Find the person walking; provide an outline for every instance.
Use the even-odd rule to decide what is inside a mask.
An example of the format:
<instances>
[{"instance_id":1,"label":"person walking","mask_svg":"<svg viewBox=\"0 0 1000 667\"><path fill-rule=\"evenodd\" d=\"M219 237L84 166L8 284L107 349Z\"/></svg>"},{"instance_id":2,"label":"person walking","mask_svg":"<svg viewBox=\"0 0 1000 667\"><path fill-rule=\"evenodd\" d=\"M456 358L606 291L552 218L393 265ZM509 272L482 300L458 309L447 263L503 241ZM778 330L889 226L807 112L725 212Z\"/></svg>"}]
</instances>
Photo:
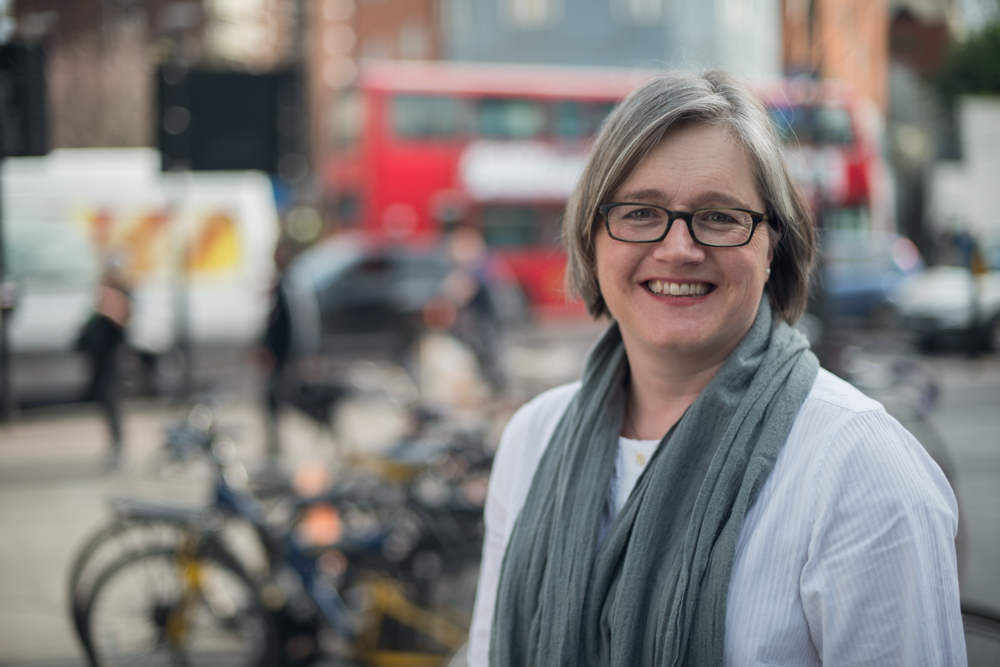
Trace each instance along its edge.
<instances>
[{"instance_id":1,"label":"person walking","mask_svg":"<svg viewBox=\"0 0 1000 667\"><path fill-rule=\"evenodd\" d=\"M105 419L110 437L109 460L111 467L119 467L122 454L122 430L120 405L121 383L120 359L125 343L125 333L131 317L131 300L123 280L114 272L109 270L104 275L98 288L97 301L93 312L81 331L76 348L87 355L90 367L90 381L86 399L98 402Z\"/></svg>"}]
</instances>

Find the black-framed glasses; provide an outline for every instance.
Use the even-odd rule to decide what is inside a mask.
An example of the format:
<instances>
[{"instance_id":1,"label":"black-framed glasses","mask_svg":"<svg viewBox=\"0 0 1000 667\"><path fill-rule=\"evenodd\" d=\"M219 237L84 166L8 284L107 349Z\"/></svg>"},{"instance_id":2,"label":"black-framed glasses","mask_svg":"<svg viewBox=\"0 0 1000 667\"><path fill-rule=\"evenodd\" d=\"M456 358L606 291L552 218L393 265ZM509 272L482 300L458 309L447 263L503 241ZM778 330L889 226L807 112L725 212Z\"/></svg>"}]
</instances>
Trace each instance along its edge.
<instances>
[{"instance_id":1,"label":"black-framed glasses","mask_svg":"<svg viewBox=\"0 0 1000 667\"><path fill-rule=\"evenodd\" d=\"M616 202L599 206L598 211L604 218L608 235L615 240L632 243L655 243L663 240L669 232L673 222L679 218L685 221L692 239L698 244L713 247L738 247L749 243L758 224L769 219L764 214L750 210L738 208L718 207L699 209L691 212L673 211L656 205L630 202Z\"/></svg>"}]
</instances>

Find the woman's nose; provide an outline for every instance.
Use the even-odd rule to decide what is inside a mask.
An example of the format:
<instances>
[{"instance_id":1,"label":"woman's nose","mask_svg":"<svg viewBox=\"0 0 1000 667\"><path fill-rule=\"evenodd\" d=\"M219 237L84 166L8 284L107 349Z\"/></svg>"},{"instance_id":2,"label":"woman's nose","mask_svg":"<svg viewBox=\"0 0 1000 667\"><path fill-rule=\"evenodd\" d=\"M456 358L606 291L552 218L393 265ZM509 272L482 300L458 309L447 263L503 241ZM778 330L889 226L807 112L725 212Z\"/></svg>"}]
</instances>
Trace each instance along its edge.
<instances>
[{"instance_id":1,"label":"woman's nose","mask_svg":"<svg viewBox=\"0 0 1000 667\"><path fill-rule=\"evenodd\" d=\"M677 264L700 261L704 258L704 247L695 242L686 223L683 219L677 218L673 222L666 236L659 242L654 244L653 256L659 260Z\"/></svg>"}]
</instances>

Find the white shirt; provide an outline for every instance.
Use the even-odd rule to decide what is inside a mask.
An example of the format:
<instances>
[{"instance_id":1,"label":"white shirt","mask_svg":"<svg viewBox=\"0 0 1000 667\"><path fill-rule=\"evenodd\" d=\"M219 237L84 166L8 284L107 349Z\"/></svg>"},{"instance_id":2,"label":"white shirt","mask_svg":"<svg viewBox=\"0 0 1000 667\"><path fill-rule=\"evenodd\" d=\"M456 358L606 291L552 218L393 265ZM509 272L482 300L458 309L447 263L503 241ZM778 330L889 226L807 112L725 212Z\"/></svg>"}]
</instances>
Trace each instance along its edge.
<instances>
[{"instance_id":1,"label":"white shirt","mask_svg":"<svg viewBox=\"0 0 1000 667\"><path fill-rule=\"evenodd\" d=\"M957 526L957 503L947 479L918 442L876 402L822 368L755 504L748 510L738 539L728 598L724 654L726 666L899 665L966 665L954 542ZM581 385L575 383L550 390L523 406L512 418L503 435L494 464L485 512L486 538L469 642L469 666L487 666L492 619L502 560L516 518L527 496L537 465L562 414ZM621 441L606 521L618 512L641 473L638 455L651 455L643 441Z\"/></svg>"}]
</instances>

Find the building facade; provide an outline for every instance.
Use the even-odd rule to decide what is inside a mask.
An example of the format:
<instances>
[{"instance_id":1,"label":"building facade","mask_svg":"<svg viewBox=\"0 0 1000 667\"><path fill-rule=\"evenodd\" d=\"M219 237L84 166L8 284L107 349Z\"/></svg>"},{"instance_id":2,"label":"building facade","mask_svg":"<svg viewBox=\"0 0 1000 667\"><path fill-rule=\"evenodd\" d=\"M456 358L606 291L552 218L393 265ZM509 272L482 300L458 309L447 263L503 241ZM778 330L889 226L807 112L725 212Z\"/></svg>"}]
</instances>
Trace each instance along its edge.
<instances>
[{"instance_id":1,"label":"building facade","mask_svg":"<svg viewBox=\"0 0 1000 667\"><path fill-rule=\"evenodd\" d=\"M443 54L449 60L627 67L683 67L693 69L716 66L757 78L771 78L781 75L781 13L779 0L708 0L704 2L675 2L668 0L478 0L441 0Z\"/></svg>"},{"instance_id":2,"label":"building facade","mask_svg":"<svg viewBox=\"0 0 1000 667\"><path fill-rule=\"evenodd\" d=\"M155 145L155 67L170 60L196 67L255 72L265 72L297 62L297 3L291 0L73 0L19 0L14 6L15 40L43 44L46 54L46 76L51 148Z\"/></svg>"},{"instance_id":3,"label":"building facade","mask_svg":"<svg viewBox=\"0 0 1000 667\"><path fill-rule=\"evenodd\" d=\"M888 108L889 70L889 12L887 0L783 0L783 24L784 39L783 52L784 70L791 74L798 73L824 79L835 79L847 82L859 93L873 101L884 118Z\"/></svg>"}]
</instances>

